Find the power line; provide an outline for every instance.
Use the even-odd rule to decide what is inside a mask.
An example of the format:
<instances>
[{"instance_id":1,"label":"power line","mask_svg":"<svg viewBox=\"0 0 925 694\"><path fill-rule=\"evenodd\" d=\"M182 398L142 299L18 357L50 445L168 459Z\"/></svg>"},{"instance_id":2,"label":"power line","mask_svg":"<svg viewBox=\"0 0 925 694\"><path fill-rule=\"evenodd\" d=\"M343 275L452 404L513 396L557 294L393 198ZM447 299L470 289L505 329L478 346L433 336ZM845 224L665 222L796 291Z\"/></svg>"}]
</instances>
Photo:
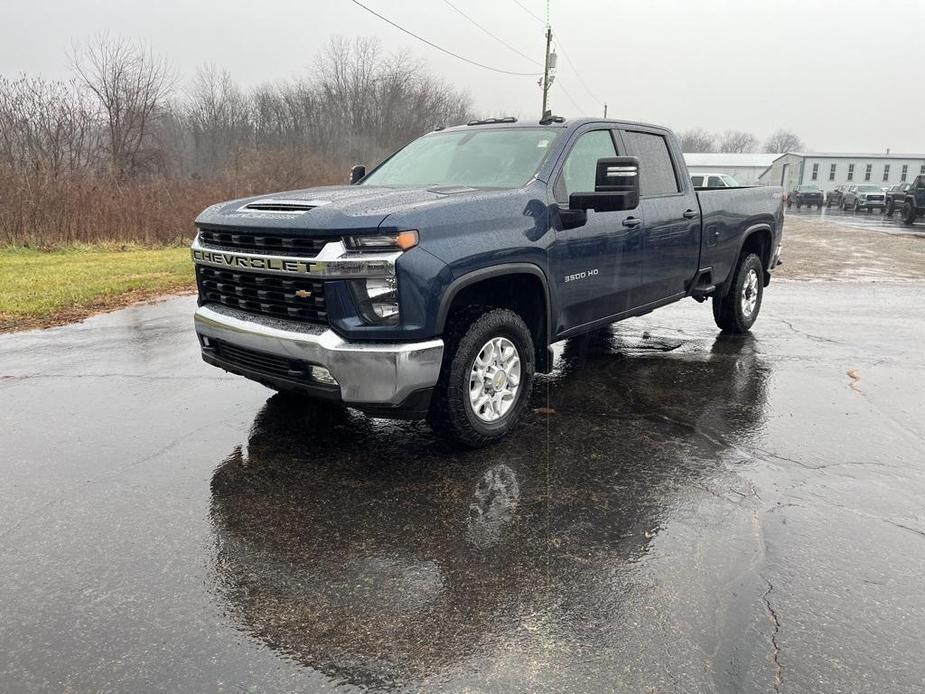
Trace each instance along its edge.
<instances>
[{"instance_id":1,"label":"power line","mask_svg":"<svg viewBox=\"0 0 925 694\"><path fill-rule=\"evenodd\" d=\"M565 58L577 78L591 99L596 103L602 103L600 99L595 95L587 84L577 68L571 60L561 41L557 39L557 42L559 50Z\"/></svg>"},{"instance_id":2,"label":"power line","mask_svg":"<svg viewBox=\"0 0 925 694\"><path fill-rule=\"evenodd\" d=\"M577 109L580 115L584 113L584 109L580 106L559 80L556 83L575 108Z\"/></svg>"},{"instance_id":3,"label":"power line","mask_svg":"<svg viewBox=\"0 0 925 694\"><path fill-rule=\"evenodd\" d=\"M448 50L420 36L392 21L357 0L352 0L353 3L394 27L428 45L442 52L472 65L498 73L519 76L535 76L541 73L533 73L515 72L497 68L477 62Z\"/></svg>"},{"instance_id":4,"label":"power line","mask_svg":"<svg viewBox=\"0 0 925 694\"><path fill-rule=\"evenodd\" d=\"M505 41L501 38L484 27L462 11L449 0L444 0L445 3L471 23L485 33L512 51L534 64L541 65L542 63L527 55Z\"/></svg>"},{"instance_id":5,"label":"power line","mask_svg":"<svg viewBox=\"0 0 925 694\"><path fill-rule=\"evenodd\" d=\"M513 0L514 3L518 5L521 9L539 22L544 26L547 24L544 20L534 13L519 0Z\"/></svg>"}]
</instances>

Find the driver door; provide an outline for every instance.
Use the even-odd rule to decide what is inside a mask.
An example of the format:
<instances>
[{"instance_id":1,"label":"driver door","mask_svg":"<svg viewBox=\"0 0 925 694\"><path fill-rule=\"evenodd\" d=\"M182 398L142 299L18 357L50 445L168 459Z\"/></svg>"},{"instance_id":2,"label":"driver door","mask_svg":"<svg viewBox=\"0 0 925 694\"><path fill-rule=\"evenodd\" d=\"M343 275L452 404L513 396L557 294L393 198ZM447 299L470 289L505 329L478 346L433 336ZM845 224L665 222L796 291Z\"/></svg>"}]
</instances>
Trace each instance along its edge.
<instances>
[{"instance_id":1,"label":"driver door","mask_svg":"<svg viewBox=\"0 0 925 694\"><path fill-rule=\"evenodd\" d=\"M558 338L579 330L583 326L622 313L641 305L639 290L642 274L644 228L641 210L600 212L588 210L586 223L578 228L558 230L550 252L551 284L557 298L558 314L555 318L554 333ZM593 127L581 131L572 142L560 168L554 176L553 192L557 204L563 209L568 208L568 196L572 193L594 191L597 159L618 156L614 130Z\"/></svg>"}]
</instances>

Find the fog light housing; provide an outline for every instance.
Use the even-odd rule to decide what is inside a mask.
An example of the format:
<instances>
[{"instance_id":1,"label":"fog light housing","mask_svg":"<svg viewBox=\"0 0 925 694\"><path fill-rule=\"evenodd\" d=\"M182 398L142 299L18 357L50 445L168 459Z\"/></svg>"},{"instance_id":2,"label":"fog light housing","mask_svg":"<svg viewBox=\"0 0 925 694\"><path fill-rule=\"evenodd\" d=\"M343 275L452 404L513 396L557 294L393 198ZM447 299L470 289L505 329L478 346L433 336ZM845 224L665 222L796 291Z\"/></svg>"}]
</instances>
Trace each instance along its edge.
<instances>
[{"instance_id":1,"label":"fog light housing","mask_svg":"<svg viewBox=\"0 0 925 694\"><path fill-rule=\"evenodd\" d=\"M361 318L367 323L373 325L397 325L400 317L396 278L391 276L386 278L373 278L352 281L351 286Z\"/></svg>"},{"instance_id":2,"label":"fog light housing","mask_svg":"<svg viewBox=\"0 0 925 694\"><path fill-rule=\"evenodd\" d=\"M324 367L316 365L311 365L310 372L311 379L317 382L328 385L338 385L338 383L328 369Z\"/></svg>"}]
</instances>

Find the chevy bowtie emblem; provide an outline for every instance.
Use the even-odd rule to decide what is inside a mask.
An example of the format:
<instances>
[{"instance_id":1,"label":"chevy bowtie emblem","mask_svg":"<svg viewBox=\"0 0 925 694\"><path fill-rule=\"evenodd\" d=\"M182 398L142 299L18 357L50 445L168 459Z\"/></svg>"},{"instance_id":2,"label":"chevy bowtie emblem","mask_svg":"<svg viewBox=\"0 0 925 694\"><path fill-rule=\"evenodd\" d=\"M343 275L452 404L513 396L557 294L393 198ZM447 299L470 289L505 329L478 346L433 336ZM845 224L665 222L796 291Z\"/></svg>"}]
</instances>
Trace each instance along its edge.
<instances>
[{"instance_id":1,"label":"chevy bowtie emblem","mask_svg":"<svg viewBox=\"0 0 925 694\"><path fill-rule=\"evenodd\" d=\"M295 296L301 298L307 298L311 296L311 292L303 289L300 289L295 291Z\"/></svg>"}]
</instances>

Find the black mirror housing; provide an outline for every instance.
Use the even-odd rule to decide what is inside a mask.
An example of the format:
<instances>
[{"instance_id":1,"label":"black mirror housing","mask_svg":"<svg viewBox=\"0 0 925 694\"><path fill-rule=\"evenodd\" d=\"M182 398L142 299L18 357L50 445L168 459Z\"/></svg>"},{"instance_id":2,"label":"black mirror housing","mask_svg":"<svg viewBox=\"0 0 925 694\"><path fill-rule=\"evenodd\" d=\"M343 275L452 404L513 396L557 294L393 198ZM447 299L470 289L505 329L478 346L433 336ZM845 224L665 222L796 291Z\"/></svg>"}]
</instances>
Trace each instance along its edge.
<instances>
[{"instance_id":1,"label":"black mirror housing","mask_svg":"<svg viewBox=\"0 0 925 694\"><path fill-rule=\"evenodd\" d=\"M366 174L365 165L356 165L351 168L349 181L351 185L355 184L361 180Z\"/></svg>"},{"instance_id":2,"label":"black mirror housing","mask_svg":"<svg viewBox=\"0 0 925 694\"><path fill-rule=\"evenodd\" d=\"M569 208L573 210L594 210L598 212L623 211L636 209L639 204L639 160L635 157L608 157L597 160L594 192L586 192L574 193L569 196Z\"/></svg>"}]
</instances>

